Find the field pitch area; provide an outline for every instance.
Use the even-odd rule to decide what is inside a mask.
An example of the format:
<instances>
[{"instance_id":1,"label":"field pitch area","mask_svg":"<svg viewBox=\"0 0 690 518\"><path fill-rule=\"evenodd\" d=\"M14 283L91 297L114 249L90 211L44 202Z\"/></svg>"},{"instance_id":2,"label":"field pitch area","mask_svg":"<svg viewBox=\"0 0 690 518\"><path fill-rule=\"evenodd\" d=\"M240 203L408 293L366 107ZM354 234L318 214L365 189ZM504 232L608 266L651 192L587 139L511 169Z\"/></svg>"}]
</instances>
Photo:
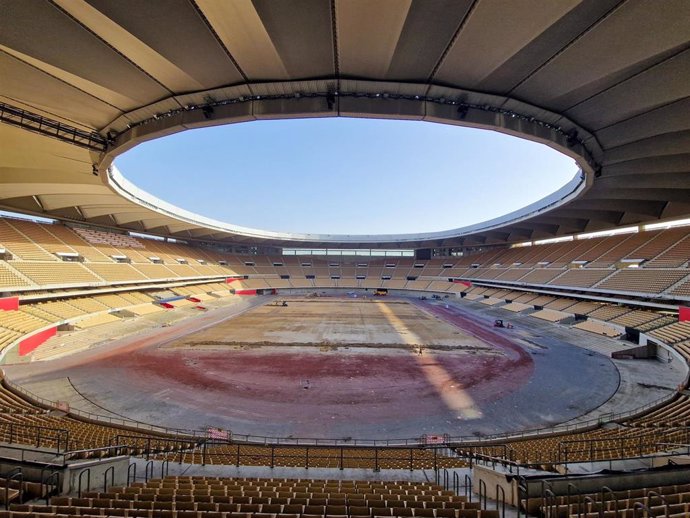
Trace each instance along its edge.
<instances>
[{"instance_id":1,"label":"field pitch area","mask_svg":"<svg viewBox=\"0 0 690 518\"><path fill-rule=\"evenodd\" d=\"M463 349L488 352L493 350L482 341L407 301L378 299L360 299L294 298L286 300L287 306L268 304L166 344L164 348L179 348L212 349L228 347L250 347L276 345L371 347L386 346L402 348L429 347L436 349Z\"/></svg>"}]
</instances>

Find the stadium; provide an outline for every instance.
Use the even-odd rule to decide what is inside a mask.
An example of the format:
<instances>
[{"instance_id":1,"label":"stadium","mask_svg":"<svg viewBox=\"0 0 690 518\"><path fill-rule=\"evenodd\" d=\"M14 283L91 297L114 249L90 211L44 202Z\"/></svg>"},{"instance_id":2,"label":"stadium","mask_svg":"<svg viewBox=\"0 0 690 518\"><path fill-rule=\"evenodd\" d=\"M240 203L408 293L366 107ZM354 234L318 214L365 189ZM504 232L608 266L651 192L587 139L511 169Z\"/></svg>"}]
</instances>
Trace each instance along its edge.
<instances>
[{"instance_id":1,"label":"stadium","mask_svg":"<svg viewBox=\"0 0 690 518\"><path fill-rule=\"evenodd\" d=\"M0 0L0 356L3 372L0 393L0 485L6 516L101 516L262 518L377 517L473 518L507 516L690 516L690 3L683 0L514 1L488 0L176 0L139 2L104 0ZM192 129L267 120L332 117L388 119L434 123L493 131L545 145L577 161L578 173L558 191L516 211L471 226L402 234L327 234L280 232L242 226L185 210L140 188L117 169L116 159L141 144Z\"/></svg>"}]
</instances>

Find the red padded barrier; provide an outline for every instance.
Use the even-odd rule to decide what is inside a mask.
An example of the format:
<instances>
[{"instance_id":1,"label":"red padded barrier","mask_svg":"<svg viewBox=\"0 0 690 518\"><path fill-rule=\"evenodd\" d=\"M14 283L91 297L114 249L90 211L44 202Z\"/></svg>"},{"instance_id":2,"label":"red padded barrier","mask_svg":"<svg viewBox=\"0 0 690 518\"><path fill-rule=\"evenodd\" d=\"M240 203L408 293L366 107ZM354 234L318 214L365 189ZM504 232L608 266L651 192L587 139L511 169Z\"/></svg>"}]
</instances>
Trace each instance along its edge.
<instances>
[{"instance_id":1,"label":"red padded barrier","mask_svg":"<svg viewBox=\"0 0 690 518\"><path fill-rule=\"evenodd\" d=\"M18 310L19 306L19 301L18 297L7 297L3 298L0 298L0 310L9 311Z\"/></svg>"},{"instance_id":2,"label":"red padded barrier","mask_svg":"<svg viewBox=\"0 0 690 518\"><path fill-rule=\"evenodd\" d=\"M690 321L690 307L680 306L679 309L679 320L680 322L685 321Z\"/></svg>"},{"instance_id":3,"label":"red padded barrier","mask_svg":"<svg viewBox=\"0 0 690 518\"><path fill-rule=\"evenodd\" d=\"M57 327L53 327L42 331L23 340L19 344L19 355L24 356L28 354L34 350L48 339L51 337L56 335L57 331Z\"/></svg>"}]
</instances>

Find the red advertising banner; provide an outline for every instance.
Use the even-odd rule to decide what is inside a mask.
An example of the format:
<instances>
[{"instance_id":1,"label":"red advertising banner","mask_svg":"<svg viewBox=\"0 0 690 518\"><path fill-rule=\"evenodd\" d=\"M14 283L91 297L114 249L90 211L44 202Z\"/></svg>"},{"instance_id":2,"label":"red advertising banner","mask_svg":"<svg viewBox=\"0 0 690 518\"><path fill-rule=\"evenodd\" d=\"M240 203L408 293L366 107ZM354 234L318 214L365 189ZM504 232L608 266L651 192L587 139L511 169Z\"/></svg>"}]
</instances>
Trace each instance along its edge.
<instances>
[{"instance_id":1,"label":"red advertising banner","mask_svg":"<svg viewBox=\"0 0 690 518\"><path fill-rule=\"evenodd\" d=\"M438 435L434 435L426 434L420 437L420 443L423 444L428 445L443 444L449 442L450 438L448 434Z\"/></svg>"},{"instance_id":2,"label":"red advertising banner","mask_svg":"<svg viewBox=\"0 0 690 518\"><path fill-rule=\"evenodd\" d=\"M232 433L228 430L223 430L223 429L211 427L207 429L207 434L209 439L225 441L230 441Z\"/></svg>"}]
</instances>

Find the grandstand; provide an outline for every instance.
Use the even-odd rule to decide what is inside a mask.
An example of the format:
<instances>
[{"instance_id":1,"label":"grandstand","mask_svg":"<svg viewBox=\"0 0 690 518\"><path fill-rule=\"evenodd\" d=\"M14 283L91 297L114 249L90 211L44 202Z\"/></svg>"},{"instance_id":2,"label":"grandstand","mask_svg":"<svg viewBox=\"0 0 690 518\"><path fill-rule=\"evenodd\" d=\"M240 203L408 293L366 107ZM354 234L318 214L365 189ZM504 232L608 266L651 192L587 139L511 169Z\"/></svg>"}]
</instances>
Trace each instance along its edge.
<instances>
[{"instance_id":1,"label":"grandstand","mask_svg":"<svg viewBox=\"0 0 690 518\"><path fill-rule=\"evenodd\" d=\"M178 516L247 518L385 516L497 518L502 501L543 516L688 516L690 402L687 384L690 338L690 217L689 3L684 0L568 2L423 1L377 2L145 2L2 0L0 9L0 207L8 213L0 217L0 357L9 373L30 371L34 376L3 376L0 392L0 491L8 508L0 516ZM208 411L193 430L158 426L99 404L99 393L82 394L84 409L61 398L48 373L122 362L122 349L137 358L134 342L163 342L217 323L274 302L324 297L344 305L358 299L406 303L485 342L516 364L492 373L494 401L513 405L504 382L510 376L549 396L553 407L534 408L539 398L521 398L527 411L499 412L515 429L460 437L463 423L418 422L418 437L363 440L326 425L318 441L295 436L244 434L214 427ZM535 204L472 227L385 236L282 233L240 227L179 209L133 186L114 166L115 158L140 143L192 128L265 119L327 116L397 118L493 130L543 143L575 159L581 171L566 186ZM377 301L378 318L399 333L393 354L416 366L405 379L428 383L423 390L404 394L407 404L390 422L414 421L414 403L433 393L448 408L468 408L437 349L423 347L414 325ZM618 386L586 411L573 402L598 382ZM564 359L544 376L527 372L557 348ZM317 381L300 380L294 391L318 403ZM347 345L323 342L318 352L345 361ZM176 462L194 475L162 477ZM80 379L66 371L60 386L76 390ZM26 386L48 380L45 396L33 394ZM172 362L148 363L149 378ZM493 328L493 320L516 322L518 329ZM373 365L377 343L359 353ZM599 377L576 371L583 365L597 365ZM227 469L222 478L202 470ZM242 343L226 355L241 357ZM467 357L491 364L478 352ZM151 385L151 393L171 388Z\"/></svg>"},{"instance_id":2,"label":"grandstand","mask_svg":"<svg viewBox=\"0 0 690 518\"><path fill-rule=\"evenodd\" d=\"M65 242L77 243L81 228L6 218L1 220L6 228L22 228L21 242L6 240L2 245L9 255L2 263L4 284L6 291L23 294L56 286L62 288L130 285L137 286L151 281L194 280L204 279L223 280L229 277L242 277L241 287L250 289L343 287L377 288L458 293L467 287L457 281L486 282L507 287L548 288L595 292L603 295L614 296L622 294L681 302L690 298L682 294L690 280L687 260L660 268L658 262L690 235L685 227L615 236L575 240L562 244L481 251L464 256L412 261L397 257L368 259L341 257L336 267L330 259L316 256L298 257L266 256L262 265L256 259L186 244L155 241L99 230L97 241L82 240L78 247L80 251L61 258L62 253L48 250L72 250ZM596 248L602 241L615 248L621 247L620 253L603 252L586 261L584 251ZM126 238L129 245L148 252L134 255L126 249L114 249L111 245ZM644 239L664 242L652 252ZM632 268L624 261L633 256L639 258ZM637 243L634 248L622 246L629 241ZM609 268L601 268L604 253ZM47 239L32 240L31 235Z\"/></svg>"}]
</instances>

